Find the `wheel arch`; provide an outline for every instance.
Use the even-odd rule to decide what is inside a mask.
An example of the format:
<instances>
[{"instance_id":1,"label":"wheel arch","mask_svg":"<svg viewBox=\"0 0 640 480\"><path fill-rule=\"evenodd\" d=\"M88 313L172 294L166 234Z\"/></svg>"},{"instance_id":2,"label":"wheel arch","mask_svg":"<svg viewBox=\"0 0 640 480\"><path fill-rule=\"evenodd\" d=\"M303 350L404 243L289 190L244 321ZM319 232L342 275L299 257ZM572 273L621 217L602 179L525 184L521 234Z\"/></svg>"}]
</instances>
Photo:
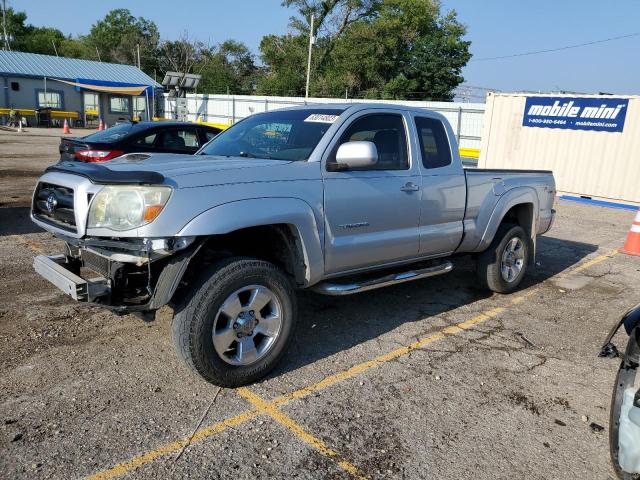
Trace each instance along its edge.
<instances>
[{"instance_id":1,"label":"wheel arch","mask_svg":"<svg viewBox=\"0 0 640 480\"><path fill-rule=\"evenodd\" d=\"M539 201L535 189L528 187L520 187L508 191L500 197L493 210L478 245L474 251L479 252L484 251L492 242L500 226L504 223L513 223L522 227L527 234L531 242L530 257L531 262L535 257L536 237L539 207Z\"/></svg>"},{"instance_id":2,"label":"wheel arch","mask_svg":"<svg viewBox=\"0 0 640 480\"><path fill-rule=\"evenodd\" d=\"M193 219L182 228L178 235L203 237L204 245L199 255L205 255L212 250L228 250L234 254L252 256L277 263L292 275L299 286L309 286L323 276L324 266L321 239L323 235L321 228L322 223L317 222L312 207L302 200L294 198L257 198L228 203L209 209ZM265 250L274 247L276 251L270 252Z\"/></svg>"}]
</instances>

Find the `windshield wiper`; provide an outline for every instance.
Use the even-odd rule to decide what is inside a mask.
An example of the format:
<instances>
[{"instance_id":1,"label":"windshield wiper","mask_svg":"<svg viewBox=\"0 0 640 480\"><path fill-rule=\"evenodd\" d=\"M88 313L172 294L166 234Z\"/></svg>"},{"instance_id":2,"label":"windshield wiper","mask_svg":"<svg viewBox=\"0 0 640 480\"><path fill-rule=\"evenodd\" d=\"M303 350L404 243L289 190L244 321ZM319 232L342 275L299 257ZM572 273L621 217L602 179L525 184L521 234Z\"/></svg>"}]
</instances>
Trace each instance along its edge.
<instances>
[{"instance_id":1,"label":"windshield wiper","mask_svg":"<svg viewBox=\"0 0 640 480\"><path fill-rule=\"evenodd\" d=\"M271 159L271 157L267 155L256 155L250 152L245 152L243 151L239 153L238 156L246 158L254 158Z\"/></svg>"}]
</instances>

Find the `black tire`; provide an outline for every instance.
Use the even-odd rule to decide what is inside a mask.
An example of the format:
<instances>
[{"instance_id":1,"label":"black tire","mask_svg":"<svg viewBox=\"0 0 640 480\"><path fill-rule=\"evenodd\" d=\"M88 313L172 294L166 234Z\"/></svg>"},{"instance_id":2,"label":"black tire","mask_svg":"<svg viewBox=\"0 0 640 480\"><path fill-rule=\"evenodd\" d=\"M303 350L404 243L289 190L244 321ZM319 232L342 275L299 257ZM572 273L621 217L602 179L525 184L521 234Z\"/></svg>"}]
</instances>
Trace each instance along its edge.
<instances>
[{"instance_id":1,"label":"black tire","mask_svg":"<svg viewBox=\"0 0 640 480\"><path fill-rule=\"evenodd\" d=\"M477 274L481 285L485 288L498 293L509 293L515 290L520 284L526 273L529 258L530 240L523 228L517 225L508 223L500 225L494 238L487 250L480 254L477 259ZM522 242L524 250L524 262L522 268L517 276L511 282L502 277L501 266L502 257L506 247L514 237L518 237Z\"/></svg>"},{"instance_id":2,"label":"black tire","mask_svg":"<svg viewBox=\"0 0 640 480\"><path fill-rule=\"evenodd\" d=\"M249 258L233 257L222 261L211 267L192 284L190 292L182 305L177 309L172 322L173 341L178 354L189 367L209 382L222 387L236 387L248 384L263 377L274 368L286 351L293 337L297 318L295 291L291 279L271 263ZM273 344L263 357L248 365L232 365L224 361L215 350L212 338L214 319L222 303L234 292L248 285L258 285L266 287L276 295L282 307L282 321L279 333Z\"/></svg>"}]
</instances>

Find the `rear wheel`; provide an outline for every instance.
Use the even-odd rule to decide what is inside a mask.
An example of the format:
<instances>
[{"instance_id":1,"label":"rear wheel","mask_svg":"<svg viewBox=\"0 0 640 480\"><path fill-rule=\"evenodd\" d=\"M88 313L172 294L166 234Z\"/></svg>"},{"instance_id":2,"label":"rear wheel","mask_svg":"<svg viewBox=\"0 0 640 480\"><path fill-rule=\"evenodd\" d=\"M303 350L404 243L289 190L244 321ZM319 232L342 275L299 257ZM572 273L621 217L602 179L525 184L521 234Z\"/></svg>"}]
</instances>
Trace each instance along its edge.
<instances>
[{"instance_id":1,"label":"rear wheel","mask_svg":"<svg viewBox=\"0 0 640 480\"><path fill-rule=\"evenodd\" d=\"M285 352L292 338L295 327L296 315L295 293L289 278L274 265L264 261L244 258L230 258L213 267L193 285L191 294L181 309L175 314L172 327L174 343L181 358L195 371L211 383L225 387L235 387L253 382L267 374L277 363Z\"/></svg>"},{"instance_id":2,"label":"rear wheel","mask_svg":"<svg viewBox=\"0 0 640 480\"><path fill-rule=\"evenodd\" d=\"M509 293L516 289L524 277L527 268L529 255L529 238L522 227L512 224L501 224L489 248L478 257L477 264L478 279L483 286L495 292L502 293Z\"/></svg>"}]
</instances>

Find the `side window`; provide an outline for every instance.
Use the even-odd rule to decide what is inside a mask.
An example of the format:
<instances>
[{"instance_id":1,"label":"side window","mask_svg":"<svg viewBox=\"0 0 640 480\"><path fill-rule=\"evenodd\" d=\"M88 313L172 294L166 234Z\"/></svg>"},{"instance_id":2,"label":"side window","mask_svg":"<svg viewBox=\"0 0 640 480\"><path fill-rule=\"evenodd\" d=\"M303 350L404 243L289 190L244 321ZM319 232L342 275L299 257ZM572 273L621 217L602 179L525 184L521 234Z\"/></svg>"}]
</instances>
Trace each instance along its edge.
<instances>
[{"instance_id":1,"label":"side window","mask_svg":"<svg viewBox=\"0 0 640 480\"><path fill-rule=\"evenodd\" d=\"M416 117L415 120L421 151L423 166L428 169L444 167L450 165L452 160L449 142L443 124L439 120L423 117Z\"/></svg>"},{"instance_id":2,"label":"side window","mask_svg":"<svg viewBox=\"0 0 640 480\"><path fill-rule=\"evenodd\" d=\"M157 133L153 133L151 134L143 135L138 137L134 140L133 144L139 146L151 147L154 143L157 136Z\"/></svg>"},{"instance_id":3,"label":"side window","mask_svg":"<svg viewBox=\"0 0 640 480\"><path fill-rule=\"evenodd\" d=\"M219 132L214 132L209 130L205 130L206 141L208 142L217 136Z\"/></svg>"},{"instance_id":4,"label":"side window","mask_svg":"<svg viewBox=\"0 0 640 480\"><path fill-rule=\"evenodd\" d=\"M193 152L201 146L195 129L169 129L161 133L160 141L156 145L157 148L178 151Z\"/></svg>"},{"instance_id":5,"label":"side window","mask_svg":"<svg viewBox=\"0 0 640 480\"><path fill-rule=\"evenodd\" d=\"M378 154L378 161L376 165L362 170L405 170L409 168L406 137L404 123L400 115L388 114L378 114L365 116L353 122L343 134L340 140L339 145L351 141L369 141L375 143Z\"/></svg>"}]
</instances>

